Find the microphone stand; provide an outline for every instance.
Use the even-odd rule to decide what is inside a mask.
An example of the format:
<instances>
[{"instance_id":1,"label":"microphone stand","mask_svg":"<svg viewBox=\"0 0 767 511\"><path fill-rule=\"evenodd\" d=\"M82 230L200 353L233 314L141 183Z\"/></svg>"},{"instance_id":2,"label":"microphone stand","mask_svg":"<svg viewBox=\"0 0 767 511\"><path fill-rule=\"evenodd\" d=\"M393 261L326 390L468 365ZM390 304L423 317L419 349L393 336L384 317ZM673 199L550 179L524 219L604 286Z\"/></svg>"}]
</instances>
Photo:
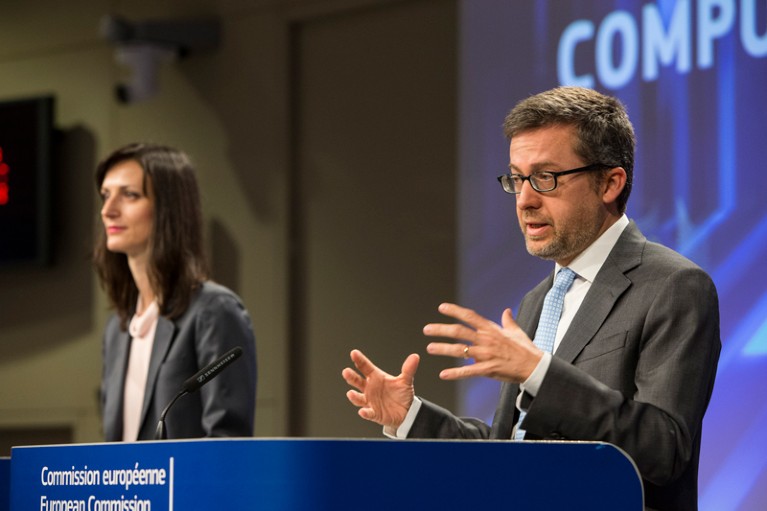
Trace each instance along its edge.
<instances>
[{"instance_id":1,"label":"microphone stand","mask_svg":"<svg viewBox=\"0 0 767 511\"><path fill-rule=\"evenodd\" d=\"M214 378L230 364L242 355L242 347L236 346L220 357L203 368L183 383L182 388L179 392L170 402L162 412L156 429L155 440L163 440L167 439L167 432L165 426L165 419L169 410L178 399L186 394L197 391L202 386Z\"/></svg>"},{"instance_id":2,"label":"microphone stand","mask_svg":"<svg viewBox=\"0 0 767 511\"><path fill-rule=\"evenodd\" d=\"M165 426L165 419L167 414L169 410L176 401L181 397L187 394L189 392L183 388L171 401L165 408L162 412L158 423L155 435L155 440L163 440L167 439L167 432Z\"/></svg>"}]
</instances>

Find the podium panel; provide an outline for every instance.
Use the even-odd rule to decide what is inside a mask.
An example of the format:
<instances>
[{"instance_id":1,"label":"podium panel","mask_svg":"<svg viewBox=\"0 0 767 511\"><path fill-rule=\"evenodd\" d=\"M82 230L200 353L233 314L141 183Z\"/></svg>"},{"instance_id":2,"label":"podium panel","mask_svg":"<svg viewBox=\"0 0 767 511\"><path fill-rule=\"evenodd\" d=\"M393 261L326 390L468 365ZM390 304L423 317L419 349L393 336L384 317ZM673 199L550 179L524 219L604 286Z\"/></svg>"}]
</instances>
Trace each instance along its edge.
<instances>
[{"instance_id":1,"label":"podium panel","mask_svg":"<svg viewBox=\"0 0 767 511\"><path fill-rule=\"evenodd\" d=\"M433 509L493 509L496 505L511 509L557 510L572 509L642 511L644 493L635 465L620 449L605 443L408 440L274 439L204 439L200 440L23 447L13 447L11 459L11 511L41 510L133 511L254 510Z\"/></svg>"},{"instance_id":2,"label":"podium panel","mask_svg":"<svg viewBox=\"0 0 767 511\"><path fill-rule=\"evenodd\" d=\"M10 458L0 457L0 511L8 511L10 508Z\"/></svg>"}]
</instances>

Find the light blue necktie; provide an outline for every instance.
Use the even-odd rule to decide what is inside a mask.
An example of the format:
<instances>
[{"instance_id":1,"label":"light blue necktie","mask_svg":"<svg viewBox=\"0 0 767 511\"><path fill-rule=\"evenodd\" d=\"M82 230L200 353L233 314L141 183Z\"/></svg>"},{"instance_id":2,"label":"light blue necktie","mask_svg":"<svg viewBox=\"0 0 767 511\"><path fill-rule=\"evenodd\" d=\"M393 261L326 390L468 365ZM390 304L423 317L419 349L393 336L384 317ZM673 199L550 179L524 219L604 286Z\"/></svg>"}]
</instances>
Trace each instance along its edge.
<instances>
[{"instance_id":1,"label":"light blue necktie","mask_svg":"<svg viewBox=\"0 0 767 511\"><path fill-rule=\"evenodd\" d=\"M553 351L558 324L561 316L565 294L572 284L577 274L568 268L564 267L557 273L554 284L545 297L542 312L539 321L535 336L534 343L538 348L545 352L551 353ZM525 411L521 411L518 422L518 427L515 436L515 440L522 440L526 432L519 427L526 414Z\"/></svg>"}]
</instances>

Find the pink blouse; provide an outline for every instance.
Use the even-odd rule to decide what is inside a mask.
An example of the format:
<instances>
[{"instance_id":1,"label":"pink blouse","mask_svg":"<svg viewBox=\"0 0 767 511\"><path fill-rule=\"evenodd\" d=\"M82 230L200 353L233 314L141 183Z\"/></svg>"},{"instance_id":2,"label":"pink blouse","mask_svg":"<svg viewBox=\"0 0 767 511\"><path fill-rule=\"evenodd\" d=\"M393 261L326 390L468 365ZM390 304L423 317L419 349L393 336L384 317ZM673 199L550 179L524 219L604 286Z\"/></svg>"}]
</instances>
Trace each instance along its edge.
<instances>
[{"instance_id":1,"label":"pink blouse","mask_svg":"<svg viewBox=\"0 0 767 511\"><path fill-rule=\"evenodd\" d=\"M132 338L124 388L123 413L123 441L133 441L137 440L148 372L155 332L159 317L159 309L156 301L153 301L141 315L133 315L129 325L129 333Z\"/></svg>"}]
</instances>

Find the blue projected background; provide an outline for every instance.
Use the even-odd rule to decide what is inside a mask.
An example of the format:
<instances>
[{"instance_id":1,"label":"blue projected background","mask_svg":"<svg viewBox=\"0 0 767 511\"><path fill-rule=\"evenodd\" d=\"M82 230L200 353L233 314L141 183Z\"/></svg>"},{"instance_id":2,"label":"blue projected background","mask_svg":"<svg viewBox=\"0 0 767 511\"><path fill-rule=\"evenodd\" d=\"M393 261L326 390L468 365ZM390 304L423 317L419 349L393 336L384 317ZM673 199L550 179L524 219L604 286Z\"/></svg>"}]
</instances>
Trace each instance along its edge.
<instances>
[{"instance_id":1,"label":"blue projected background","mask_svg":"<svg viewBox=\"0 0 767 511\"><path fill-rule=\"evenodd\" d=\"M767 0L606 1L554 1L463 0L461 8L460 302L499 322L503 307L517 307L523 295L552 270L552 264L528 256L516 221L514 199L501 191L495 179L508 165L508 144L500 130L505 114L519 99L558 85L584 85L617 96L626 104L638 137L634 187L627 211L649 238L664 243L691 258L711 274L719 291L723 348L714 393L704 423L700 484L700 510L767 510L767 276L759 267L767 261L767 169L764 163L767 143ZM498 383L473 379L462 386L463 414L491 419L498 397Z\"/></svg>"}]
</instances>

